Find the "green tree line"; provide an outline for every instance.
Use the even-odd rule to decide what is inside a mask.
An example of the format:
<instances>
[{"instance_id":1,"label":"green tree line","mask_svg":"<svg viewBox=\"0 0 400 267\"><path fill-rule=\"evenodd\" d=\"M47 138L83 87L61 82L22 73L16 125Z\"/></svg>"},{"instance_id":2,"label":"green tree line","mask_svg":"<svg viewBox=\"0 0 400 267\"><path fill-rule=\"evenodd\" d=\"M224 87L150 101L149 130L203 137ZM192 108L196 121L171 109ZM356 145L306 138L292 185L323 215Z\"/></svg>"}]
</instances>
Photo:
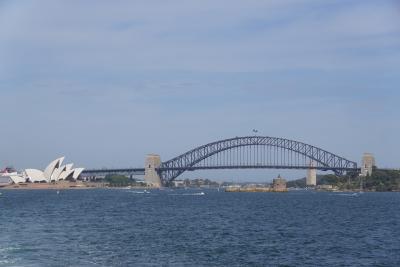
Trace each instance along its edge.
<instances>
[{"instance_id":1,"label":"green tree line","mask_svg":"<svg viewBox=\"0 0 400 267\"><path fill-rule=\"evenodd\" d=\"M110 175L106 175L105 180L109 185L110 186L114 187L131 186L145 186L145 184L131 179L123 175L112 174Z\"/></svg>"},{"instance_id":2,"label":"green tree line","mask_svg":"<svg viewBox=\"0 0 400 267\"><path fill-rule=\"evenodd\" d=\"M317 185L332 185L337 187L342 190L356 190L360 188L360 182L362 182L363 189L373 191L400 191L400 170L386 170L374 168L372 175L365 177L360 178L357 174L350 174L343 176L337 176L333 174L321 175L317 175ZM295 187L302 188L306 187L306 178L303 178L291 181L288 181L287 186L290 187Z\"/></svg>"}]
</instances>

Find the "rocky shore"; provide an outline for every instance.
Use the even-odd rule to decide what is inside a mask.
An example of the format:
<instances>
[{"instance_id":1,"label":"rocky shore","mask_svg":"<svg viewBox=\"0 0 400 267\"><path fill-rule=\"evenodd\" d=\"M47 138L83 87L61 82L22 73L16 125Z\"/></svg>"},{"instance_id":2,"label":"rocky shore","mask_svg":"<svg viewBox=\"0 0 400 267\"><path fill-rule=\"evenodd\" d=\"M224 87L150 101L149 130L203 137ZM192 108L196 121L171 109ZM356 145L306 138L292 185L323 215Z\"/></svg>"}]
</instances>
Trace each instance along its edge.
<instances>
[{"instance_id":1,"label":"rocky shore","mask_svg":"<svg viewBox=\"0 0 400 267\"><path fill-rule=\"evenodd\" d=\"M289 191L285 188L286 189L277 189L266 187L227 187L225 190L225 192L285 192Z\"/></svg>"}]
</instances>

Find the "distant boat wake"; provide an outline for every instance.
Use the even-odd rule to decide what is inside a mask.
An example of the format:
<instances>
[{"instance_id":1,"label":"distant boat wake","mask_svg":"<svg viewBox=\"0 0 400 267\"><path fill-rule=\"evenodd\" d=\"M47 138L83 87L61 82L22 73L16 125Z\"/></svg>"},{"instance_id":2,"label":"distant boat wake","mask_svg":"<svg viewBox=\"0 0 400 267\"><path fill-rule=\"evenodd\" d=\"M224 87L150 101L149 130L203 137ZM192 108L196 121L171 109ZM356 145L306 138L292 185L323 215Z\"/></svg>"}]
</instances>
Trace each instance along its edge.
<instances>
[{"instance_id":1,"label":"distant boat wake","mask_svg":"<svg viewBox=\"0 0 400 267\"><path fill-rule=\"evenodd\" d=\"M170 194L168 195L175 196L202 196L206 194L204 192L200 192L198 193L191 193L175 194Z\"/></svg>"},{"instance_id":2,"label":"distant boat wake","mask_svg":"<svg viewBox=\"0 0 400 267\"><path fill-rule=\"evenodd\" d=\"M146 190L142 191L130 191L130 193L137 194L150 194L150 192Z\"/></svg>"},{"instance_id":3,"label":"distant boat wake","mask_svg":"<svg viewBox=\"0 0 400 267\"><path fill-rule=\"evenodd\" d=\"M353 197L358 197L362 194L360 193L362 192L358 193L344 194L345 193L335 194L336 195L340 196Z\"/></svg>"}]
</instances>

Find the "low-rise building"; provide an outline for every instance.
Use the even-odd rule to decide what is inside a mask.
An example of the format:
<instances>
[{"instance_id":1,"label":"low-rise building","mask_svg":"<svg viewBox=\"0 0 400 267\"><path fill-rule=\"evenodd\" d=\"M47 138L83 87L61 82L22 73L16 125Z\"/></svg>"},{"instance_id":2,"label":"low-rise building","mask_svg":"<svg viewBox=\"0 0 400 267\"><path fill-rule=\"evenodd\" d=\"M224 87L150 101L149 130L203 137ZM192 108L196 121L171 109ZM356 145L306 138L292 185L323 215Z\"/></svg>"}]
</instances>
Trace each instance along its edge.
<instances>
[{"instance_id":1,"label":"low-rise building","mask_svg":"<svg viewBox=\"0 0 400 267\"><path fill-rule=\"evenodd\" d=\"M277 178L273 179L273 191L278 192L282 192L287 191L286 183L287 183L285 179L284 179L279 175Z\"/></svg>"}]
</instances>

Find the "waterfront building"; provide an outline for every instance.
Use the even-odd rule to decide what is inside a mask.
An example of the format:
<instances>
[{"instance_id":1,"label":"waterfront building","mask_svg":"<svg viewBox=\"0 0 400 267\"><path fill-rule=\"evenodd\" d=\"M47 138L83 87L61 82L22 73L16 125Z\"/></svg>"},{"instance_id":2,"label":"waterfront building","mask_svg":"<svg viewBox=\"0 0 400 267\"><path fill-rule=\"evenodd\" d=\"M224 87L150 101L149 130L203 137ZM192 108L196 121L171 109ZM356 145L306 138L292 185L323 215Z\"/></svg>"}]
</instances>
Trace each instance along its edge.
<instances>
[{"instance_id":1,"label":"waterfront building","mask_svg":"<svg viewBox=\"0 0 400 267\"><path fill-rule=\"evenodd\" d=\"M27 179L22 176L17 174L10 174L8 175L1 175L0 178L0 187L3 186L11 184L25 183Z\"/></svg>"},{"instance_id":2,"label":"waterfront building","mask_svg":"<svg viewBox=\"0 0 400 267\"><path fill-rule=\"evenodd\" d=\"M73 168L73 164L62 165L63 161L64 161L65 157L60 157L49 164L43 171L36 169L26 169L25 172L26 177L30 182L35 183L40 182L38 183L45 182L43 183L57 182L63 180L77 180L80 175L85 168Z\"/></svg>"},{"instance_id":3,"label":"waterfront building","mask_svg":"<svg viewBox=\"0 0 400 267\"><path fill-rule=\"evenodd\" d=\"M174 180L172 183L174 187L180 188L181 187L185 187L185 181L183 180Z\"/></svg>"},{"instance_id":4,"label":"waterfront building","mask_svg":"<svg viewBox=\"0 0 400 267\"><path fill-rule=\"evenodd\" d=\"M0 171L0 186L2 186L10 184L15 183L15 184L22 183L26 182L26 178L23 174L19 174L14 168L10 167L6 167L4 170Z\"/></svg>"},{"instance_id":5,"label":"waterfront building","mask_svg":"<svg viewBox=\"0 0 400 267\"><path fill-rule=\"evenodd\" d=\"M0 185L17 184L29 182L34 183L44 183L55 182L63 180L77 180L84 169L85 168L72 168L74 164L61 165L65 157L61 157L51 162L43 171L36 169L25 169L23 172L19 173L13 169L7 168L0 172Z\"/></svg>"},{"instance_id":6,"label":"waterfront building","mask_svg":"<svg viewBox=\"0 0 400 267\"><path fill-rule=\"evenodd\" d=\"M279 175L277 178L273 179L273 191L279 192L280 191L286 191L287 189L286 182L287 184L286 180Z\"/></svg>"}]
</instances>

